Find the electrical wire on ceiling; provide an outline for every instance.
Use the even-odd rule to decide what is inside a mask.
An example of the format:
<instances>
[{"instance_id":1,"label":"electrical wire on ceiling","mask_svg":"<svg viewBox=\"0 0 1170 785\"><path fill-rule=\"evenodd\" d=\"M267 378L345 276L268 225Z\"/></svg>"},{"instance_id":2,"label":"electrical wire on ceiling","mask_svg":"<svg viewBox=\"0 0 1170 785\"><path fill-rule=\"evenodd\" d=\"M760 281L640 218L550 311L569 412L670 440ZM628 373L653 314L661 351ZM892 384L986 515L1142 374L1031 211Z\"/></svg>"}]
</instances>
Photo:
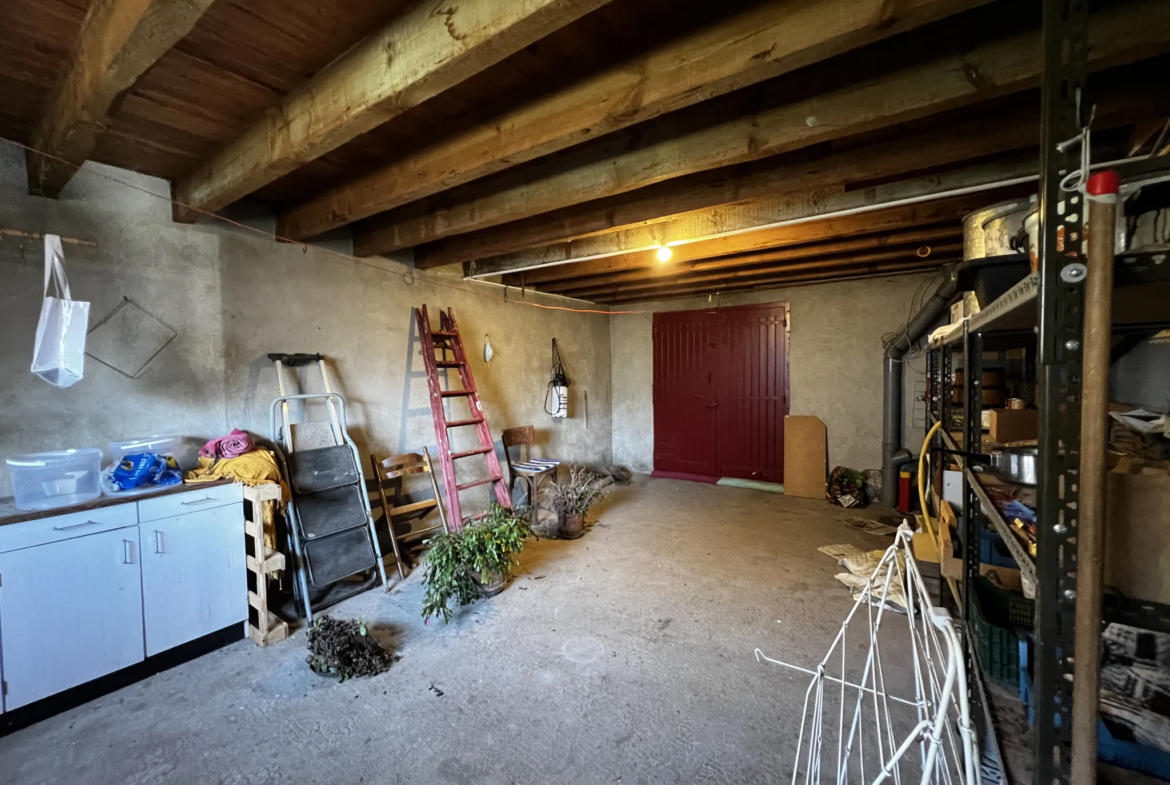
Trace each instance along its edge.
<instances>
[{"instance_id":1,"label":"electrical wire on ceiling","mask_svg":"<svg viewBox=\"0 0 1170 785\"><path fill-rule=\"evenodd\" d=\"M385 274L398 276L405 285L412 285L417 279L434 286L447 288L500 302L500 298L483 291L478 291L465 284L455 284L442 278L413 268L405 271L391 270L358 257L318 245L290 239L234 220L214 212L195 207L105 173L86 169L62 158L49 154L8 138L0 137L0 141L28 152L71 167L80 175L99 178L194 212L234 226L273 241L300 246L306 254L310 249L374 269ZM608 315L651 314L652 310L608 310L577 308L544 304L516 298L508 294L509 288L516 288L484 281L475 281L475 286L495 286L504 288L503 303L571 313ZM557 296L544 293L539 293L543 296Z\"/></svg>"}]
</instances>

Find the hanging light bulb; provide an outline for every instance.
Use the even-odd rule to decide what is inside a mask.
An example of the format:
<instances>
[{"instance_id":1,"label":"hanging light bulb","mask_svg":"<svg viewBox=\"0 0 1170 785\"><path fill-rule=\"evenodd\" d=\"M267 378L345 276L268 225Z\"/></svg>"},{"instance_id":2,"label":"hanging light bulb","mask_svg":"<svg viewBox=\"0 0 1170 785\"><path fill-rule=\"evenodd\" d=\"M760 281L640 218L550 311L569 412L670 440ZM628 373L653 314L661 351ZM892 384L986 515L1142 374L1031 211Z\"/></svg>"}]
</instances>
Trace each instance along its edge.
<instances>
[{"instance_id":1,"label":"hanging light bulb","mask_svg":"<svg viewBox=\"0 0 1170 785\"><path fill-rule=\"evenodd\" d=\"M659 262L667 262L672 258L673 254L672 249L667 246L662 246L657 250L656 255Z\"/></svg>"}]
</instances>

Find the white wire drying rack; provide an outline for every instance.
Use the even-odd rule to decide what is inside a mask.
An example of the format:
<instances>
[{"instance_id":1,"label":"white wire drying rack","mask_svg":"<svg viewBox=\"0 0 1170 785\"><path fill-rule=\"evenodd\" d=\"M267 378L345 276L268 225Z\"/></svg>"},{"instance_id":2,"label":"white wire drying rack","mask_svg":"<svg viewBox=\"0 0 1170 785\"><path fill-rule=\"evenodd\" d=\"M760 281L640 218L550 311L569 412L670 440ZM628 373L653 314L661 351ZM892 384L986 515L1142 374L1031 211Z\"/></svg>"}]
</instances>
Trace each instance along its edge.
<instances>
[{"instance_id":1,"label":"white wire drying rack","mask_svg":"<svg viewBox=\"0 0 1170 785\"><path fill-rule=\"evenodd\" d=\"M857 783L875 785L890 779L896 785L917 781L921 785L980 785L980 758L971 720L961 641L948 611L933 606L911 549L912 532L904 523L855 601L824 658L811 670L765 656L758 648L756 658L813 675L806 692L791 781L795 785L802 776L805 785ZM883 635L883 622L890 626L906 623L910 641L910 662L899 661L896 667L912 666L914 698L889 695L882 657L882 637L891 645L890 634ZM864 622L864 660L860 675L850 677L848 658L858 656L857 637L849 638L850 626ZM889 610L900 586L905 600L904 614ZM905 644L898 642L898 658L905 658Z\"/></svg>"}]
</instances>

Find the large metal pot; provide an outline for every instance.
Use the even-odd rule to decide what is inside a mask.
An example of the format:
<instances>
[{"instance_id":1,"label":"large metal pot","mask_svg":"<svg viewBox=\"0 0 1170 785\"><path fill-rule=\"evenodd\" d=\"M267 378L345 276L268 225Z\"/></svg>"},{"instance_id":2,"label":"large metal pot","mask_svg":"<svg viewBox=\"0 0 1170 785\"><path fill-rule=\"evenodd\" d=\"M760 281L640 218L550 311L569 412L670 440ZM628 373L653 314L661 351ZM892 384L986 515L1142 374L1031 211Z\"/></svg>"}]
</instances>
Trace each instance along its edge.
<instances>
[{"instance_id":1,"label":"large metal pot","mask_svg":"<svg viewBox=\"0 0 1170 785\"><path fill-rule=\"evenodd\" d=\"M1021 242L1024 235L1024 222L1031 208L1031 200L1024 199L1000 203L969 214L963 219L964 255L965 261L1018 254L1026 251Z\"/></svg>"},{"instance_id":2,"label":"large metal pot","mask_svg":"<svg viewBox=\"0 0 1170 785\"><path fill-rule=\"evenodd\" d=\"M992 469L998 477L1006 482L1030 486L1036 486L1038 476L1037 467L1038 447L1011 447L994 450L989 454Z\"/></svg>"}]
</instances>

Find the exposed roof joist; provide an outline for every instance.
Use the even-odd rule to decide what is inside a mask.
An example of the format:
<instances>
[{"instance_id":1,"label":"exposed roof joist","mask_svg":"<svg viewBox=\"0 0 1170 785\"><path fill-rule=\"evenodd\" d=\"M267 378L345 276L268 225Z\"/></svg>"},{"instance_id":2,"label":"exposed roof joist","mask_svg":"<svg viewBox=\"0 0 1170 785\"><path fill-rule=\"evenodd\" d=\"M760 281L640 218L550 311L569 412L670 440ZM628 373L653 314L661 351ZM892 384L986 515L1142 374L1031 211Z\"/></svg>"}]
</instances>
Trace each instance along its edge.
<instances>
[{"instance_id":1,"label":"exposed roof joist","mask_svg":"<svg viewBox=\"0 0 1170 785\"><path fill-rule=\"evenodd\" d=\"M27 155L29 190L34 194L55 198L93 151L99 136L110 126L109 112L119 97L126 91L176 43L189 32L214 0L94 0L85 16L72 60L58 81L30 144L35 151Z\"/></svg>"},{"instance_id":2,"label":"exposed roof joist","mask_svg":"<svg viewBox=\"0 0 1170 785\"><path fill-rule=\"evenodd\" d=\"M198 209L216 211L434 96L605 3L610 0L464 0L458 3L419 3L325 67L237 137L201 163L174 185L175 200ZM176 219L194 219L190 211L178 210Z\"/></svg>"},{"instance_id":3,"label":"exposed roof joist","mask_svg":"<svg viewBox=\"0 0 1170 785\"><path fill-rule=\"evenodd\" d=\"M521 170L500 180L465 187L433 208L399 217L392 213L360 223L355 245L364 255L388 252L649 186L660 181L710 169L751 161L818 143L854 135L1028 88L1038 83L1041 67L1040 34L1031 31L1006 37L978 47L812 97L671 135L669 122L639 137L614 139L604 148L591 149ZM1095 14L1091 31L1091 62L1096 69L1158 55L1170 49L1170 18L1161 11L1161 0L1141 0Z\"/></svg>"},{"instance_id":4,"label":"exposed roof joist","mask_svg":"<svg viewBox=\"0 0 1170 785\"><path fill-rule=\"evenodd\" d=\"M913 0L895 5L880 0L769 0L564 88L549 97L532 102L325 193L283 214L279 232L294 239L303 239L658 116L715 97L987 2L983 0Z\"/></svg>"},{"instance_id":5,"label":"exposed roof joist","mask_svg":"<svg viewBox=\"0 0 1170 785\"><path fill-rule=\"evenodd\" d=\"M931 248L925 255L942 251L962 236L957 222L951 221L946 224L819 243L803 243L797 246L724 256L718 258L687 262L649 262L640 268L600 275L589 275L541 284L540 290L548 292L601 292L617 286L644 287L659 284L663 281L690 275L742 269L761 270L773 265L798 260L806 260L861 251L884 252L896 249L895 254L905 254L905 245L914 249Z\"/></svg>"},{"instance_id":6,"label":"exposed roof joist","mask_svg":"<svg viewBox=\"0 0 1170 785\"><path fill-rule=\"evenodd\" d=\"M766 226L808 219L840 211L875 209L888 202L937 198L957 190L977 189L1035 173L1035 156L962 168L954 171L908 179L869 189L847 190L852 183L885 179L1031 146L1036 138L1035 115L1026 115L1007 125L972 122L793 163L781 160L753 165L753 171L712 178L706 173L663 183L595 206L587 205L564 212L558 229L585 230L601 218L617 228L601 232L572 232L578 239L487 258L467 265L467 274L479 277L619 255L670 244L681 258L698 258L686 246L704 238L754 231ZM416 263L424 269L451 260L450 250L463 238L452 238L437 254L424 247L417 250ZM533 235L525 236L523 227L500 227L488 243L529 243ZM532 280L556 273L539 273Z\"/></svg>"}]
</instances>

